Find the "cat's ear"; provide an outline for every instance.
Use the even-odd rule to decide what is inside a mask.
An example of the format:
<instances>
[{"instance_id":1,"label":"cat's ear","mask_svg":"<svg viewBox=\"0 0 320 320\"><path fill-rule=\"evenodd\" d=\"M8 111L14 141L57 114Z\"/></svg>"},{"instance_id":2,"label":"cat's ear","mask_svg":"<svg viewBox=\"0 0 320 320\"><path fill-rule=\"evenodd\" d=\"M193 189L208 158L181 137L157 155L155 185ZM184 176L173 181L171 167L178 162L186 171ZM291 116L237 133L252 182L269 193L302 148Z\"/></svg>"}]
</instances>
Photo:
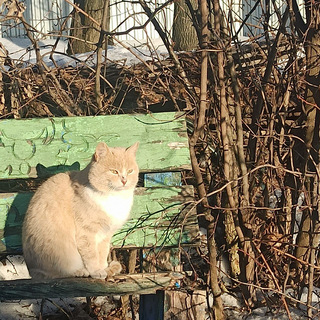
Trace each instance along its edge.
<instances>
[{"instance_id":1,"label":"cat's ear","mask_svg":"<svg viewBox=\"0 0 320 320\"><path fill-rule=\"evenodd\" d=\"M93 157L95 161L100 161L98 160L102 157L106 157L109 151L109 149L105 142L100 142L97 146Z\"/></svg>"},{"instance_id":2,"label":"cat's ear","mask_svg":"<svg viewBox=\"0 0 320 320\"><path fill-rule=\"evenodd\" d=\"M136 142L136 143L126 149L126 151L131 153L135 155L137 150L139 146L139 142Z\"/></svg>"}]
</instances>

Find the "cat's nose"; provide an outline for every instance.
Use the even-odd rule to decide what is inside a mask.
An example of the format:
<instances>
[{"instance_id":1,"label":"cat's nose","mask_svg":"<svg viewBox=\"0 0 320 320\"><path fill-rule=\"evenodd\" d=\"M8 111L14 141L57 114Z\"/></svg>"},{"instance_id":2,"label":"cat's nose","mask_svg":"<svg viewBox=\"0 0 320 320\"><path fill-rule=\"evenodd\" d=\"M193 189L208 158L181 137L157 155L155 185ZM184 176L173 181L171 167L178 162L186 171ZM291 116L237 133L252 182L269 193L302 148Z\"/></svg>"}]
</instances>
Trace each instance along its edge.
<instances>
[{"instance_id":1,"label":"cat's nose","mask_svg":"<svg viewBox=\"0 0 320 320\"><path fill-rule=\"evenodd\" d=\"M127 182L127 181L126 177L121 177L121 181L123 185L124 186Z\"/></svg>"}]
</instances>

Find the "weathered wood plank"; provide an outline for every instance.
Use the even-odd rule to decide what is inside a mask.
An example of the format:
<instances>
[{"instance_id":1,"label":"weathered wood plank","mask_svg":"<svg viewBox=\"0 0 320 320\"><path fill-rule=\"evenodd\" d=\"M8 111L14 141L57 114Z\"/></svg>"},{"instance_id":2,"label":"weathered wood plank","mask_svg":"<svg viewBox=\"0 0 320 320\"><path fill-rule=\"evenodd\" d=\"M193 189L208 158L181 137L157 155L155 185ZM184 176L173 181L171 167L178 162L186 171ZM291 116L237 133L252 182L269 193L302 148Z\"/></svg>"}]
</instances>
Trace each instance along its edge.
<instances>
[{"instance_id":1,"label":"weathered wood plank","mask_svg":"<svg viewBox=\"0 0 320 320\"><path fill-rule=\"evenodd\" d=\"M36 177L36 165L41 164L46 167L60 165L70 165L78 161L82 170L90 160L98 141L104 141L111 146L128 146L137 141L141 142L137 157L138 164L142 172L159 171L169 171L181 169L191 169L185 120L181 113L170 113L161 113L154 115L121 115L86 117L70 117L14 120L16 119L0 120L0 179Z\"/></svg>"},{"instance_id":2,"label":"weathered wood plank","mask_svg":"<svg viewBox=\"0 0 320 320\"><path fill-rule=\"evenodd\" d=\"M193 200L193 188L190 186L182 187L141 188L137 188L132 211L131 218L126 224L113 238L113 245L116 247L145 247L189 245L197 243L198 239L198 230L197 217L193 206L189 207L184 205ZM27 207L32 195L31 193L21 193L17 194L0 194L0 254L12 254L21 252L21 229L23 220Z\"/></svg>"},{"instance_id":3,"label":"weathered wood plank","mask_svg":"<svg viewBox=\"0 0 320 320\"><path fill-rule=\"evenodd\" d=\"M105 296L110 295L139 294L147 294L175 286L176 281L185 277L180 273L160 273L150 274L138 274L118 275L114 277L112 281L107 281L98 279L86 278L70 278L43 280L25 279L20 280L0 281L0 300L33 299L71 297Z\"/></svg>"}]
</instances>

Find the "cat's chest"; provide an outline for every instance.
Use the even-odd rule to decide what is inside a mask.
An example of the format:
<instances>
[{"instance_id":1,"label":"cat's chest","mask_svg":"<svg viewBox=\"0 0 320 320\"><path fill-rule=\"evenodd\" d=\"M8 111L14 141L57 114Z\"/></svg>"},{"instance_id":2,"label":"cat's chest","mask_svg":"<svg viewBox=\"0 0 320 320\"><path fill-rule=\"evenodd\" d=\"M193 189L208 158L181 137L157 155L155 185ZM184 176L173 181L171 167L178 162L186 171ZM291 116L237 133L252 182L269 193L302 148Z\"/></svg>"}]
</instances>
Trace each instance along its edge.
<instances>
[{"instance_id":1,"label":"cat's chest","mask_svg":"<svg viewBox=\"0 0 320 320\"><path fill-rule=\"evenodd\" d=\"M112 222L116 224L121 223L127 219L129 215L132 206L133 200L133 190L127 190L116 192L112 192L107 195L104 195L95 191L91 189L87 188L86 192L92 202L96 205L110 218L111 218Z\"/></svg>"}]
</instances>

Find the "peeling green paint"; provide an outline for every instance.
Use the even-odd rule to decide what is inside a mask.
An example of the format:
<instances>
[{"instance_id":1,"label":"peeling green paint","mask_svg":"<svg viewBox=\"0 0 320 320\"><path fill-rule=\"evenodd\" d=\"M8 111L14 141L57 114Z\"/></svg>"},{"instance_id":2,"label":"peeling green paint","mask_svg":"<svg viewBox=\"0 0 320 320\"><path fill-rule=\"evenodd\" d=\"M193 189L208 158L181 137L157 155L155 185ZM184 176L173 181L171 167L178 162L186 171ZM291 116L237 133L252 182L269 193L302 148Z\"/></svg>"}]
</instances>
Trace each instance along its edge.
<instances>
[{"instance_id":1,"label":"peeling green paint","mask_svg":"<svg viewBox=\"0 0 320 320\"><path fill-rule=\"evenodd\" d=\"M98 141L104 141L111 146L128 146L140 140L140 145L137 156L137 161L142 172L169 171L173 169L191 169L185 120L180 113L165 113L142 115L121 115L86 117L71 117L31 119L23 119L19 120L11 119L0 121L0 179L36 177L36 165L40 164L46 167L64 165L70 165L78 161L82 170L90 160Z\"/></svg>"},{"instance_id":2,"label":"peeling green paint","mask_svg":"<svg viewBox=\"0 0 320 320\"><path fill-rule=\"evenodd\" d=\"M176 246L180 244L191 244L197 241L198 233L197 218L193 211L184 208L185 204L192 199L193 193L193 188L189 186L183 187L140 188L137 189L132 211L131 218L122 229L117 232L113 238L113 245L117 247L139 247ZM21 229L25 212L32 195L31 193L21 193L17 194L4 194L0 195L0 253L8 253L21 252Z\"/></svg>"}]
</instances>

